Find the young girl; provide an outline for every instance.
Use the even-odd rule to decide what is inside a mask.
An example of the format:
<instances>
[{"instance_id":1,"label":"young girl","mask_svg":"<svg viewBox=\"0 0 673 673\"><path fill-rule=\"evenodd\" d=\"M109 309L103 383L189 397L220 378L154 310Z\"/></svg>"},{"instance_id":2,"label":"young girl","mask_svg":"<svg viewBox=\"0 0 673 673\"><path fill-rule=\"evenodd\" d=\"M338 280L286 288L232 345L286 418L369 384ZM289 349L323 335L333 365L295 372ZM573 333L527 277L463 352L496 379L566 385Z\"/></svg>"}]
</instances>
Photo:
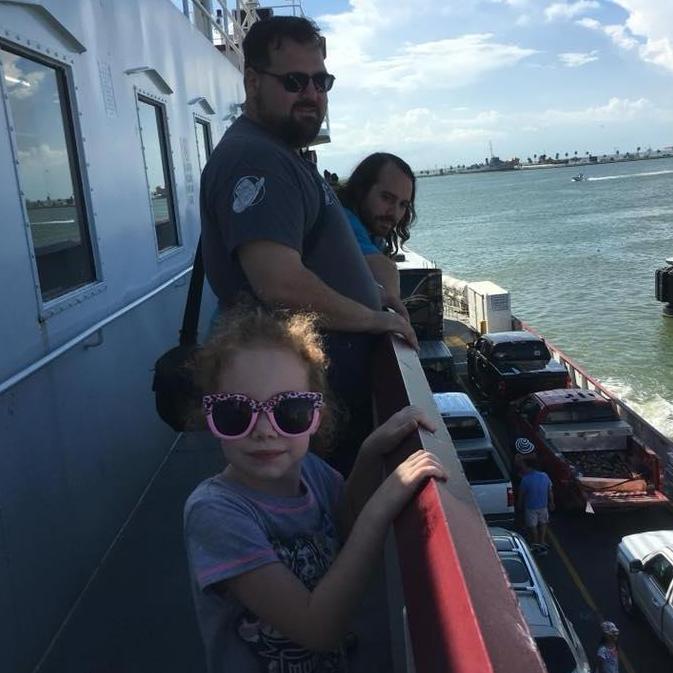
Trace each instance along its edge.
<instances>
[{"instance_id":1,"label":"young girl","mask_svg":"<svg viewBox=\"0 0 673 673\"><path fill-rule=\"evenodd\" d=\"M619 629L612 621L603 621L601 625L602 636L596 656L596 673L618 673L619 668L618 649L618 645Z\"/></svg>"},{"instance_id":2,"label":"young girl","mask_svg":"<svg viewBox=\"0 0 673 673\"><path fill-rule=\"evenodd\" d=\"M278 318L258 310L224 315L220 327L200 353L196 366L203 389L209 392L202 401L208 427L220 441L227 465L223 472L199 484L185 505L185 533L198 618L206 648L209 672L335 672L347 670L341 642L380 556L389 524L427 478L447 478L435 456L419 450L398 467L377 489L384 455L420 424L434 432L434 428L422 411L409 407L396 414L365 439L348 482L307 448L312 435L329 424L329 406L325 404L325 358L309 317Z\"/></svg>"}]
</instances>

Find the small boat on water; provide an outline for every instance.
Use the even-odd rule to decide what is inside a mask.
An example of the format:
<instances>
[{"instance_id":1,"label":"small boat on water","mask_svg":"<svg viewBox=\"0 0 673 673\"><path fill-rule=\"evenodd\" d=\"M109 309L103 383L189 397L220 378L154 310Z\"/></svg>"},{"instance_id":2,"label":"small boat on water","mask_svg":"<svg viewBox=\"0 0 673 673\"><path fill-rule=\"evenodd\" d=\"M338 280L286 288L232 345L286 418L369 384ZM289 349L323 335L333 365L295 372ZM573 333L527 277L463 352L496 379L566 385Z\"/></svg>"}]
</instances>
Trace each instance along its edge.
<instances>
[{"instance_id":1,"label":"small boat on water","mask_svg":"<svg viewBox=\"0 0 673 673\"><path fill-rule=\"evenodd\" d=\"M587 181L587 179L582 172L577 175L572 177L571 180L574 182L580 182Z\"/></svg>"}]
</instances>

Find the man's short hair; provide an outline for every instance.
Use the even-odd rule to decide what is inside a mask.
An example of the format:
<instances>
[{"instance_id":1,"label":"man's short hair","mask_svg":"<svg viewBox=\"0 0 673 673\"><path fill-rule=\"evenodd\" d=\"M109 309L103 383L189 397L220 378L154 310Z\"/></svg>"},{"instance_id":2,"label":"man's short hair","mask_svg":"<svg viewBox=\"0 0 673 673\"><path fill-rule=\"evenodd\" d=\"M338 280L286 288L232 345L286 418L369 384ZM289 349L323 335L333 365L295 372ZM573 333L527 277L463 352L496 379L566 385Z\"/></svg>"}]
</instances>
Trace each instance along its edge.
<instances>
[{"instance_id":1,"label":"man's short hair","mask_svg":"<svg viewBox=\"0 0 673 673\"><path fill-rule=\"evenodd\" d=\"M273 16L253 24L243 41L244 68L265 69L270 65L271 50L279 50L284 40L288 39L303 45L312 44L324 50L324 42L317 25L306 18L291 16Z\"/></svg>"}]
</instances>

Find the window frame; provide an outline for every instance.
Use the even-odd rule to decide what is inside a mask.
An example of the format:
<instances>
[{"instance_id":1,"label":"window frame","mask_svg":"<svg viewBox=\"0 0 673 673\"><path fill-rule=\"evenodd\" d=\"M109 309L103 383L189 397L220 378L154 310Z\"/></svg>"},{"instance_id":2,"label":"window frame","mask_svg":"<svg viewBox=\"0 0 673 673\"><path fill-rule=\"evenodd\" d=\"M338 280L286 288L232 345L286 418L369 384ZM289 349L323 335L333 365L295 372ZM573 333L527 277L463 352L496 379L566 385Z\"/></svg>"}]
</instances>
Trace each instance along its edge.
<instances>
[{"instance_id":1,"label":"window frame","mask_svg":"<svg viewBox=\"0 0 673 673\"><path fill-rule=\"evenodd\" d=\"M141 154L145 179L148 209L151 228L154 234L153 238L157 257L160 261L179 253L184 246L179 214L174 154L172 146L168 110L168 101L164 98L134 85L134 95L136 111L136 119L138 124ZM148 174L144 140L140 116L140 103L152 106L160 111L161 126L159 136L166 186L170 192L169 207L172 214L176 235L176 244L160 250L151 198L151 188Z\"/></svg>"},{"instance_id":2,"label":"window frame","mask_svg":"<svg viewBox=\"0 0 673 673\"><path fill-rule=\"evenodd\" d=\"M8 132L25 231L27 251L29 255L39 322L43 322L71 307L80 305L84 300L99 294L106 289L101 265L95 216L91 195L92 190L86 168L88 164L85 152L86 141L80 125L81 112L78 105L76 76L73 67L75 60L48 48L42 48L37 45L25 46L16 42L0 39L0 48L16 55L36 62L55 71L61 117L64 129L65 142L78 217L83 221L83 231L86 235L88 254L92 264L93 278L83 285L69 290L55 297L45 300L41 286L37 258L25 196L24 181L21 174L14 117L4 79L0 76L0 95L3 99L5 112L9 127Z\"/></svg>"},{"instance_id":3,"label":"window frame","mask_svg":"<svg viewBox=\"0 0 673 673\"><path fill-rule=\"evenodd\" d=\"M197 113L193 113L193 119L196 143L196 152L197 162L199 162L199 180L205 166L200 166L200 159L198 149L198 126L201 125L206 129L207 140L206 155L206 161L208 160L214 148L213 143L212 122L201 115Z\"/></svg>"},{"instance_id":4,"label":"window frame","mask_svg":"<svg viewBox=\"0 0 673 673\"><path fill-rule=\"evenodd\" d=\"M673 568L673 564L662 552L657 552L645 563L645 571L647 575L651 580L653 584L662 595L662 597L666 598L673 583L673 578L670 578L667 586L664 590L660 583L660 575L651 571L654 564L658 559L662 559L667 564L669 570Z\"/></svg>"}]
</instances>

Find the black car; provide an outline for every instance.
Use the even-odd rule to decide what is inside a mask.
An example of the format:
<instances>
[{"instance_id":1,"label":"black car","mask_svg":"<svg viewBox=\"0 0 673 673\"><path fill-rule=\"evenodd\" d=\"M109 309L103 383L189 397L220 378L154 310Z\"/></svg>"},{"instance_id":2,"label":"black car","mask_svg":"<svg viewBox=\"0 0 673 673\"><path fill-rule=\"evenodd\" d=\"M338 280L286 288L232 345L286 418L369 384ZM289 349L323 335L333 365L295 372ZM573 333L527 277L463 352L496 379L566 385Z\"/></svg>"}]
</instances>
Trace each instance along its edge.
<instances>
[{"instance_id":1,"label":"black car","mask_svg":"<svg viewBox=\"0 0 673 673\"><path fill-rule=\"evenodd\" d=\"M542 338L526 330L484 334L467 348L467 368L469 381L486 396L496 401L508 401L532 392L565 387L569 384L569 375L563 364L556 362L552 357Z\"/></svg>"}]
</instances>

